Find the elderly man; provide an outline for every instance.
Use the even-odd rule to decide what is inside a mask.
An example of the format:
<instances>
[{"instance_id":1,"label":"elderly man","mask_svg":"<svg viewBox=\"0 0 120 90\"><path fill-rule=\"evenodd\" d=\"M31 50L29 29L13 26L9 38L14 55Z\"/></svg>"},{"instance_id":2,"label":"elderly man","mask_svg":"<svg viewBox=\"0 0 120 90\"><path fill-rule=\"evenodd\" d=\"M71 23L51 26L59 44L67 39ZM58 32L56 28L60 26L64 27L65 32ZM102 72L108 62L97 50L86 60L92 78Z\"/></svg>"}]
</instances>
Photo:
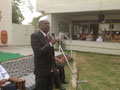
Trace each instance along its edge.
<instances>
[{"instance_id":1,"label":"elderly man","mask_svg":"<svg viewBox=\"0 0 120 90\"><path fill-rule=\"evenodd\" d=\"M1 64L0 66L0 87L2 87L2 90L17 90L16 87L16 85L12 84L8 81L9 79L9 75L6 71L2 66Z\"/></svg>"},{"instance_id":2,"label":"elderly man","mask_svg":"<svg viewBox=\"0 0 120 90\"><path fill-rule=\"evenodd\" d=\"M39 26L40 30L39 31L32 34L31 37L31 44L34 54L35 70L34 69L35 77L35 89L33 90L53 90L53 78L55 77L53 77L56 66L55 63L54 53L54 49L53 45L57 42L59 41L59 37L55 37L53 41L52 40L50 36L48 34L50 27L49 20L48 22L48 17L46 16L42 17L41 17L39 21Z\"/></svg>"}]
</instances>

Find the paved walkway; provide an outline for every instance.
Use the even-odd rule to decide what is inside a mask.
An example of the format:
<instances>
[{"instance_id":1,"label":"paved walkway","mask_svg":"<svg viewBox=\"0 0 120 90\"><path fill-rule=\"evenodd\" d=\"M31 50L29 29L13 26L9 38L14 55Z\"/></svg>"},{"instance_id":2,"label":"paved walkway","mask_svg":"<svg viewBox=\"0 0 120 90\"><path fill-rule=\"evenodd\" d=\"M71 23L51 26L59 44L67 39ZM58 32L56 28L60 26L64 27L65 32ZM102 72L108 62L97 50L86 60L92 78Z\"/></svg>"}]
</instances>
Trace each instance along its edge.
<instances>
[{"instance_id":1,"label":"paved walkway","mask_svg":"<svg viewBox=\"0 0 120 90\"><path fill-rule=\"evenodd\" d=\"M18 54L26 56L31 55L33 55L33 52L31 46L8 46L4 47L0 47L0 52L5 52ZM60 55L62 53L60 52L55 52L55 56Z\"/></svg>"},{"instance_id":2,"label":"paved walkway","mask_svg":"<svg viewBox=\"0 0 120 90\"><path fill-rule=\"evenodd\" d=\"M31 46L7 46L5 47L0 47L0 52L5 52L14 53L17 54L15 53L26 56L34 54L33 53Z\"/></svg>"}]
</instances>

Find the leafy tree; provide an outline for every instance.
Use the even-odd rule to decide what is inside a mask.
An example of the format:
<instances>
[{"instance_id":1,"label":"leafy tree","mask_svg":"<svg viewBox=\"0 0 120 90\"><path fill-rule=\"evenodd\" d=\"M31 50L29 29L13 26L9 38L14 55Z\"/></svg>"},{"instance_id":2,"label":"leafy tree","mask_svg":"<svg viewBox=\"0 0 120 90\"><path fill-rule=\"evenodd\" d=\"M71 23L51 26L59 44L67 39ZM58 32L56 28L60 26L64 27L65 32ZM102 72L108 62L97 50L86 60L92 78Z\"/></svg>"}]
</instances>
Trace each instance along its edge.
<instances>
[{"instance_id":1,"label":"leafy tree","mask_svg":"<svg viewBox=\"0 0 120 90\"><path fill-rule=\"evenodd\" d=\"M21 24L24 19L24 17L21 12L19 6L19 5L21 2L21 0L13 0L12 5L12 23Z\"/></svg>"},{"instance_id":2,"label":"leafy tree","mask_svg":"<svg viewBox=\"0 0 120 90\"><path fill-rule=\"evenodd\" d=\"M34 17L31 23L30 24L34 26L36 32L39 28L39 19L44 15L40 15L42 16Z\"/></svg>"}]
</instances>

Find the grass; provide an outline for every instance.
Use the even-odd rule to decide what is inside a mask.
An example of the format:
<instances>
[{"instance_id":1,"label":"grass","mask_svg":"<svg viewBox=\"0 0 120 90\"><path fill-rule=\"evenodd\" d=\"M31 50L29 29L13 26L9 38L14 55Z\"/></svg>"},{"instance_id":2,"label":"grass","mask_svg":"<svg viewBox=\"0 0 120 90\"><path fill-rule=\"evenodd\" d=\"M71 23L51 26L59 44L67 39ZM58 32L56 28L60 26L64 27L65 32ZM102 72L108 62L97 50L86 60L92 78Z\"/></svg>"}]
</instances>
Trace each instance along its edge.
<instances>
[{"instance_id":1,"label":"grass","mask_svg":"<svg viewBox=\"0 0 120 90\"><path fill-rule=\"evenodd\" d=\"M77 63L77 67L79 70L79 80L86 80L89 82L85 83L81 83L81 86L83 90L120 90L120 56L107 55L101 54L89 53L75 52L75 59ZM78 90L80 90L79 88Z\"/></svg>"},{"instance_id":2,"label":"grass","mask_svg":"<svg viewBox=\"0 0 120 90\"><path fill-rule=\"evenodd\" d=\"M65 63L64 67L65 65L65 69L66 81L70 82L68 84L64 84L64 87L68 90L68 88L71 88L71 80L72 74L70 70L70 68L69 68L67 63ZM74 60L70 60L69 62L72 67L73 61Z\"/></svg>"}]
</instances>

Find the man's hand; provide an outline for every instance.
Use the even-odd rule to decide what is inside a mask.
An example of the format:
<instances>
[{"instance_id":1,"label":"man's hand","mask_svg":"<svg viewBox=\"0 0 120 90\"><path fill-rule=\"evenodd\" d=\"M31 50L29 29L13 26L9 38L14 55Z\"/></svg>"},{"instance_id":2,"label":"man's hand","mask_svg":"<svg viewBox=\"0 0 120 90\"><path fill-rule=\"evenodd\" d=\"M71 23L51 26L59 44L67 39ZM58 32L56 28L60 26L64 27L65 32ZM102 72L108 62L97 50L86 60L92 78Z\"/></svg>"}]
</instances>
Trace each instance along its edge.
<instances>
[{"instance_id":1,"label":"man's hand","mask_svg":"<svg viewBox=\"0 0 120 90\"><path fill-rule=\"evenodd\" d=\"M63 60L58 58L55 58L56 62L57 62L61 64L63 64Z\"/></svg>"},{"instance_id":2,"label":"man's hand","mask_svg":"<svg viewBox=\"0 0 120 90\"><path fill-rule=\"evenodd\" d=\"M53 46L56 42L60 41L59 40L59 37L56 36L52 42L51 42Z\"/></svg>"},{"instance_id":3,"label":"man's hand","mask_svg":"<svg viewBox=\"0 0 120 90\"><path fill-rule=\"evenodd\" d=\"M54 39L57 43L59 41L59 37L55 37Z\"/></svg>"},{"instance_id":4,"label":"man's hand","mask_svg":"<svg viewBox=\"0 0 120 90\"><path fill-rule=\"evenodd\" d=\"M1 81L0 79L0 84L4 84L7 80L6 79L2 79Z\"/></svg>"}]
</instances>

